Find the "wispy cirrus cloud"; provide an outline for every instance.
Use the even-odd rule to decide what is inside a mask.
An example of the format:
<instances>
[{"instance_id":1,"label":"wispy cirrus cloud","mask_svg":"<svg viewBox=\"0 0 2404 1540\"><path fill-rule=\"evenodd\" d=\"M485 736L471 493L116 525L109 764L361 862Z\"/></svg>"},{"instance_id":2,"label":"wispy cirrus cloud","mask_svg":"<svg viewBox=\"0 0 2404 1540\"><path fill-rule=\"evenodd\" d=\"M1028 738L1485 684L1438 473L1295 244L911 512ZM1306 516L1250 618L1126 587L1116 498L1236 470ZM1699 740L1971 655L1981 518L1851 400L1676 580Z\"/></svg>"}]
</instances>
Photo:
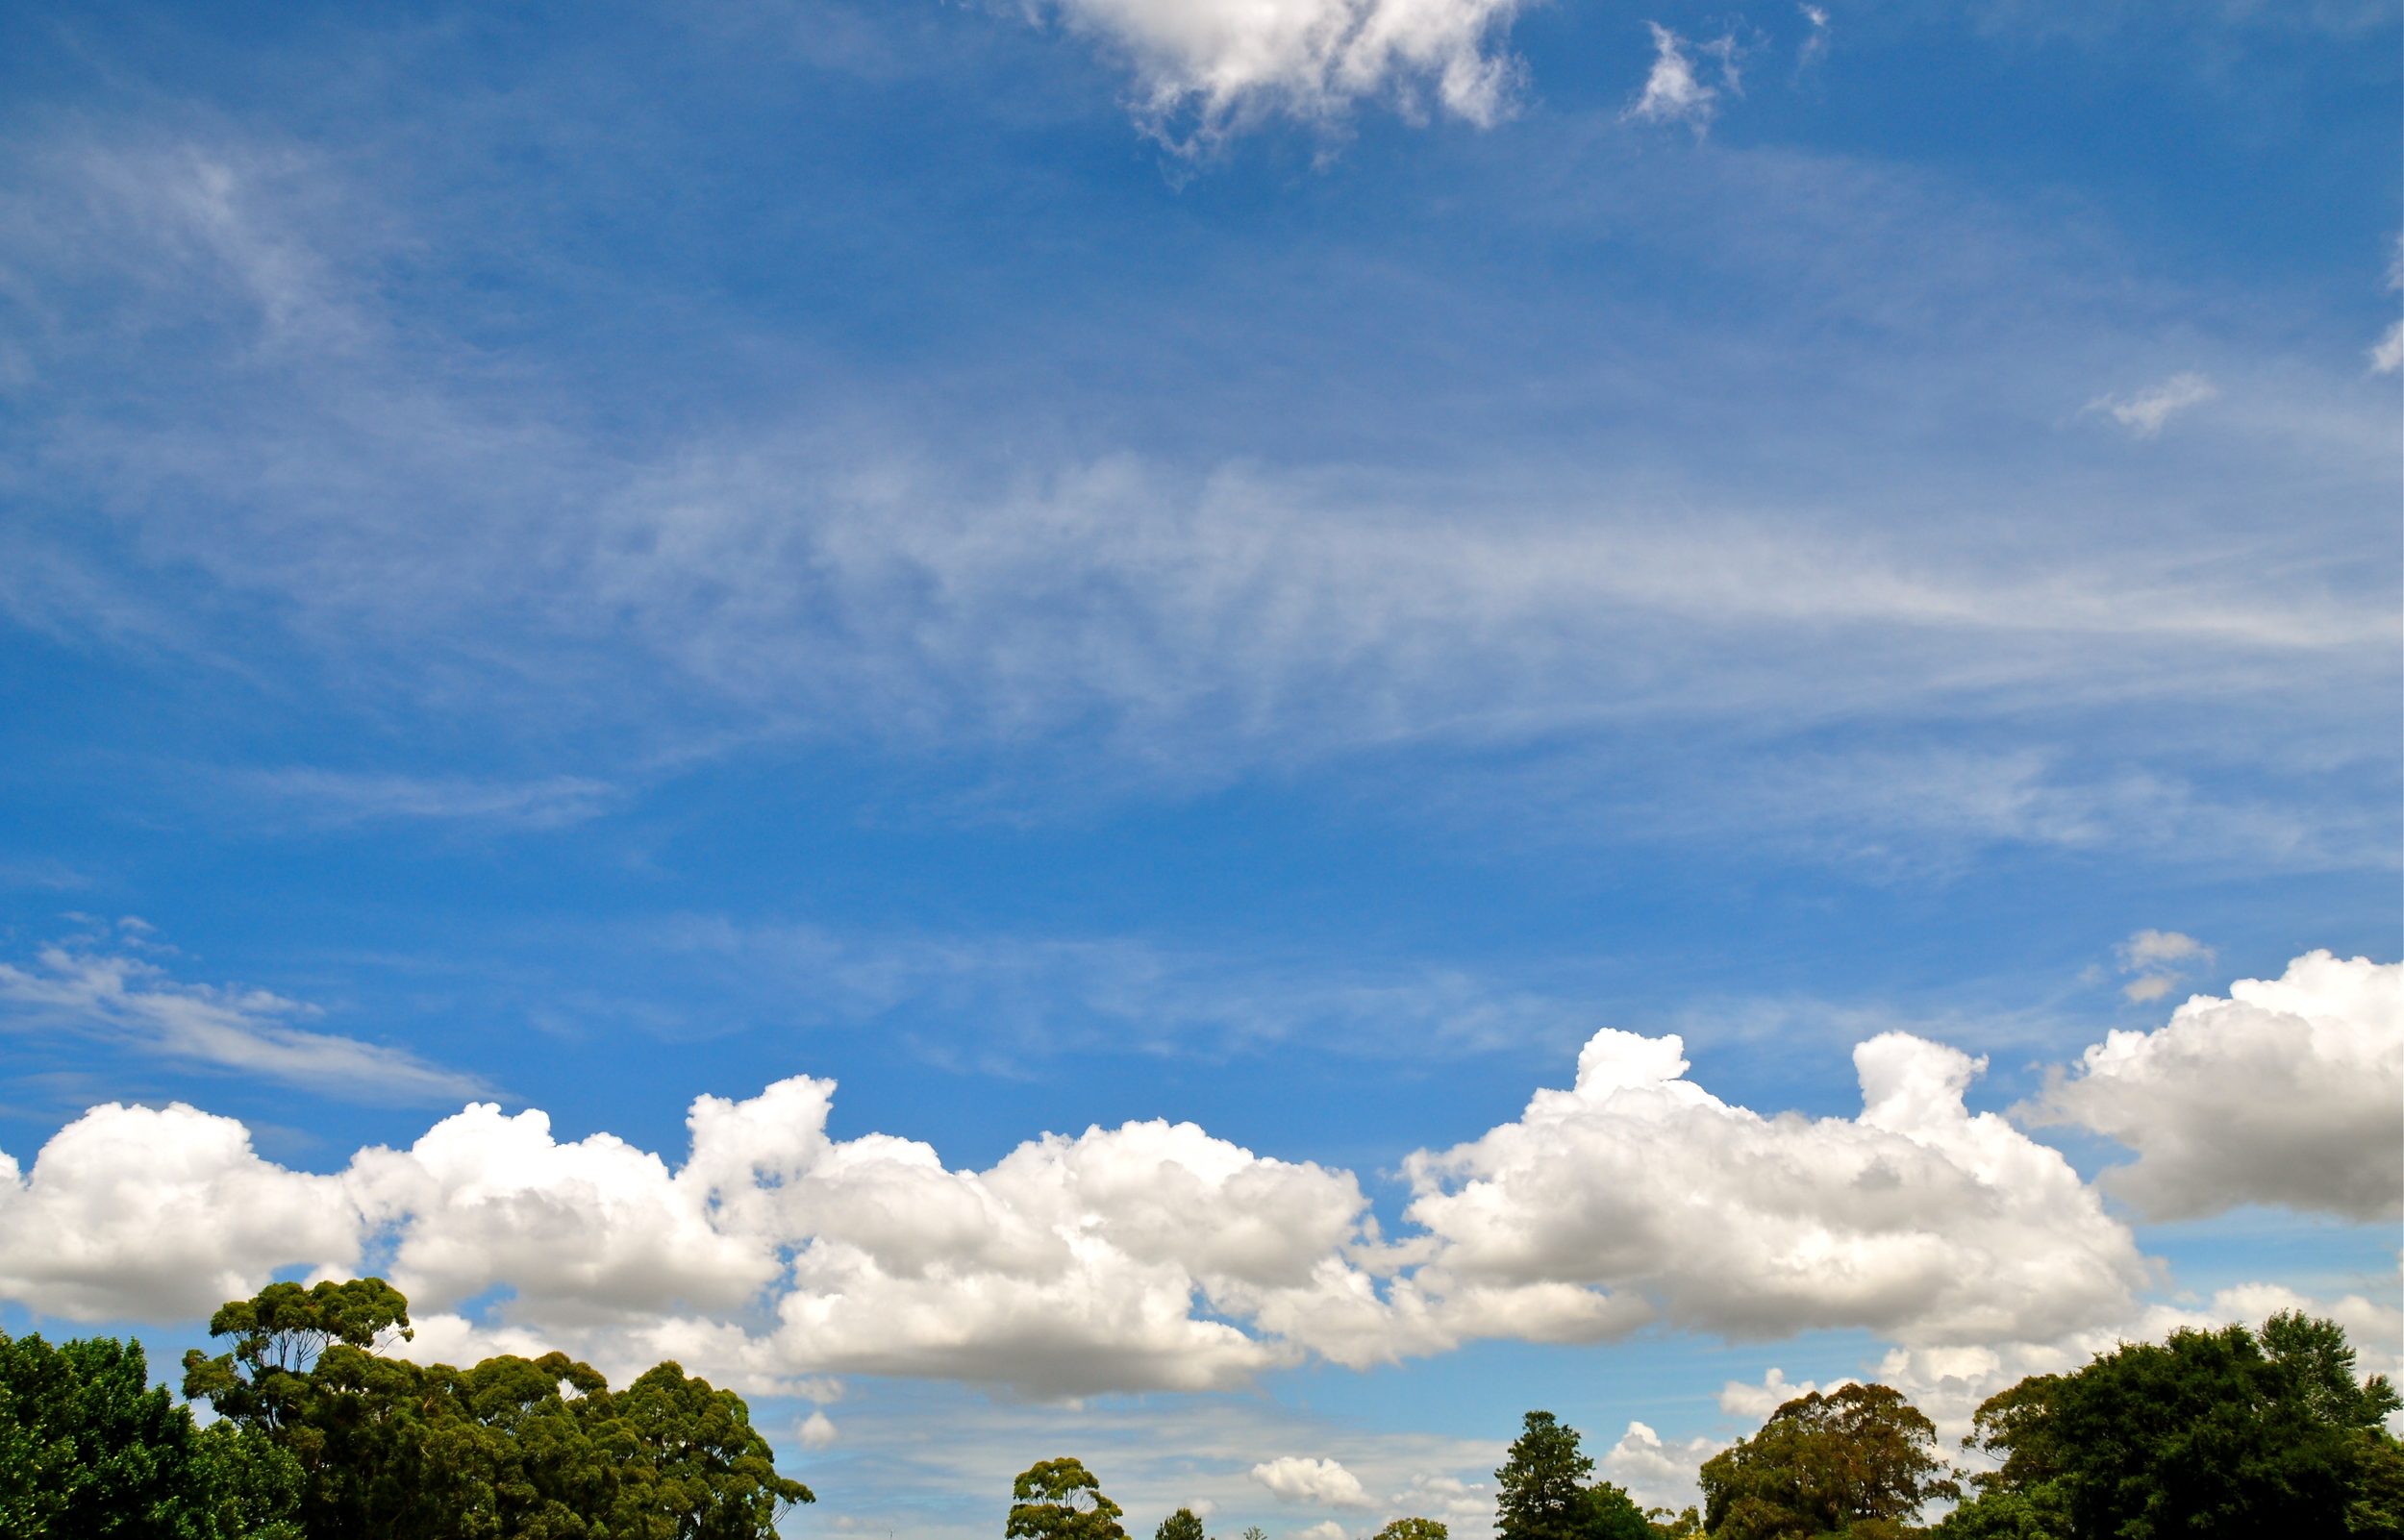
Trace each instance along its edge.
<instances>
[{"instance_id":1,"label":"wispy cirrus cloud","mask_svg":"<svg viewBox=\"0 0 2404 1540\"><path fill-rule=\"evenodd\" d=\"M315 1007L263 990L177 982L160 964L118 951L69 944L42 947L27 968L0 962L0 1030L19 1033L69 1033L103 1041L122 1051L217 1069L359 1102L416 1105L449 1103L491 1091L482 1080L428 1063L408 1052L296 1026L321 1014Z\"/></svg>"},{"instance_id":2,"label":"wispy cirrus cloud","mask_svg":"<svg viewBox=\"0 0 2404 1540\"><path fill-rule=\"evenodd\" d=\"M608 812L623 799L621 789L610 782L581 777L554 776L529 781L483 780L459 776L433 777L336 771L307 766L227 772L217 779L237 792L295 815L313 828L401 821L479 823L531 829L555 829L581 823Z\"/></svg>"},{"instance_id":3,"label":"wispy cirrus cloud","mask_svg":"<svg viewBox=\"0 0 2404 1540\"><path fill-rule=\"evenodd\" d=\"M2157 436L2171 418L2220 395L2218 389L2209 378L2198 371L2183 371L2142 389L2123 395L2101 396L2089 403L2086 410L2105 412L2127 428L2136 438L2149 438Z\"/></svg>"}]
</instances>

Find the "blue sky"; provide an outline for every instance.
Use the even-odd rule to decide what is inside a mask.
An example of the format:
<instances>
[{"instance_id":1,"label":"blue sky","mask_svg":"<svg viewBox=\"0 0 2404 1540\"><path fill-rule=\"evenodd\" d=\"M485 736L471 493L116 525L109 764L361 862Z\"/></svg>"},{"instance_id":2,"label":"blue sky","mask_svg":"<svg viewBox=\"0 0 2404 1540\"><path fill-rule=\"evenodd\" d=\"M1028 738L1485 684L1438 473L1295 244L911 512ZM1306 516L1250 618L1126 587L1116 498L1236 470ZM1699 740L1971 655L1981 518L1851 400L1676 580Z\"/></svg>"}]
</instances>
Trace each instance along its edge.
<instances>
[{"instance_id":1,"label":"blue sky","mask_svg":"<svg viewBox=\"0 0 2404 1540\"><path fill-rule=\"evenodd\" d=\"M837 1080L826 1133L922 1141L951 1173L992 1171L1031 1139L1166 1118L1265 1160L1346 1174L1389 1238L1414 1232L1412 1156L1503 1136L1600 1030L1682 1037L1690 1081L1731 1107L1855 1125L1857 1044L1897 1031L1987 1060L1966 1098L2092 1178L2140 1155L2169 1176L2044 1189L2011 1246L2136 1247L2151 1271L1992 1340L1932 1306L1728 1304L1660 1260L1505 1262L1455 1229L1424 1288L1615 1288L1656 1317L1535 1327L1536 1294L1447 1337L1352 1350L1190 1257L1194 1310L1268 1355L1185 1382L1098 1328L1076 1403L1000 1337L935 1347L888 1321L850 1347L679 1350L749 1387L791 1471L822 1495L790 1528L987 1533L1016 1468L1084 1450L1144 1527L1184 1500L1284 1534L1420 1507L1482 1533L1470 1491L1527 1405L1552 1405L1606 1449L1633 1419L1690 1453L1752 1426L1728 1385L1873 1373L1889 1352L2036 1352L2290 1291L2385 1333L2398 1303L2391 1179L2263 1145L2260 1179L2173 1168L2227 1036L2144 1093L2047 1103L2048 1071L2310 953L2398 961L2397 17L2390 5L1831 4L1822 9L1373 0L728 4L655 9L19 6L0 29L0 1139L58 1252L228 1279L338 1266L337 1239L120 1255L36 1155L108 1103L237 1119L275 1182L411 1144L471 1099L685 1163L695 1097L745 1100L794 1075ZM707 1282L537 1286L493 1228L459 1327L594 1351L703 1316L759 1343L784 1282L704 1309ZM115 1296L52 1259L0 1263L0 1323L197 1335L173 1287ZM2316 976L2284 1000L2296 1085L2366 1083L2299 1025L2352 984ZM357 1265L395 1265L422 1195L367 1216ZM2326 1006L2387 1066L2394 1012ZM197 1123L143 1125L138 1146L222 1150ZM1678 1477L1622 1441L1617 1472L1672 1495ZM1336 1458L1365 1496L1291 1476Z\"/></svg>"}]
</instances>

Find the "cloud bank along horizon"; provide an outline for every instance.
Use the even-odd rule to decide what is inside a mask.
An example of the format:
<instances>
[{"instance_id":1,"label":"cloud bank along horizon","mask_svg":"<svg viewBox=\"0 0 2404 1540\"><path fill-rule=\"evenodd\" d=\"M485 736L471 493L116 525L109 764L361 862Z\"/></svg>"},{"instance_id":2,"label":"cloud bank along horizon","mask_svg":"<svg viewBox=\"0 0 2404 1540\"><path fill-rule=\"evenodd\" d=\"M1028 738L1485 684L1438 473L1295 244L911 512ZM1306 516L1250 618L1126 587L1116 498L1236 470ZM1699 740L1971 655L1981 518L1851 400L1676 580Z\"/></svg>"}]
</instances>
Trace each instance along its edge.
<instances>
[{"instance_id":1,"label":"cloud bank along horizon","mask_svg":"<svg viewBox=\"0 0 2404 1540\"><path fill-rule=\"evenodd\" d=\"M1956 1421L1986 1392L2136 1334L2293 1303L2338 1314L2377 1367L2396 1364L2404 1321L2362 1296L2316 1302L2263 1281L2224 1290L2212 1306L2161 1302L2158 1274L2107 1195L2160 1220L2199 1219L2247 1204L2390 1224L2404 1212L2404 966L2312 952L2273 979L2191 998L2155 1030L2112 1032L2011 1116L1967 1111L1963 1095L1985 1060L1898 1031L1855 1047L1861 1113L1816 1119L1732 1106L1688 1080L1680 1038L1599 1030L1581 1050L1571 1088L1537 1090L1520 1116L1459 1146L1409 1155L1401 1223L1387 1234L1354 1173L1254 1154L1189 1123L1142 1122L1029 1140L987 1171L950 1170L929 1144L882 1134L829 1138L833 1081L795 1076L747 1100L698 1097L681 1167L604 1132L563 1145L542 1111L472 1103L405 1149L364 1148L337 1173L297 1172L260 1157L240 1123L188 1106L96 1105L50 1139L28 1171L0 1155L0 1296L66 1321L188 1321L292 1268L350 1277L370 1259L413 1299L419 1359L566 1349L619 1374L664 1356L758 1393L790 1393L807 1377L876 1374L993 1383L1035 1398L1238 1388L1263 1371L1316 1360L1352 1368L1443 1353L1477 1338L1595 1343L1648 1329L1767 1341L1819 1329L1860 1329L1891 1346L1881 1372ZM2090 1181L2019 1126L2074 1125L2116 1141L2137 1156ZM1325 1478L1280 1466L1270 1486Z\"/></svg>"}]
</instances>

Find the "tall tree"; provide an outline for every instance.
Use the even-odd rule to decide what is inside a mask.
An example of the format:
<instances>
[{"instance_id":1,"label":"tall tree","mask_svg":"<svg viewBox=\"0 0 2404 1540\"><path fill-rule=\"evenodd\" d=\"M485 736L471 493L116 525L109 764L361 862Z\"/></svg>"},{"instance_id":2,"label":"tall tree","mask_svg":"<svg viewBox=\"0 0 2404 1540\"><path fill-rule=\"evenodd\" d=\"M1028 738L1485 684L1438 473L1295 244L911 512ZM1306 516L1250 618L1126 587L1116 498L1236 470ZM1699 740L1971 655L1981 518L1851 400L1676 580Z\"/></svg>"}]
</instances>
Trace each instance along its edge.
<instances>
[{"instance_id":1,"label":"tall tree","mask_svg":"<svg viewBox=\"0 0 2404 1540\"><path fill-rule=\"evenodd\" d=\"M1533 1410L1524 1414L1522 1433L1510 1447L1505 1463L1494 1472L1497 1484L1497 1530L1504 1540L1580 1540L1590 1509L1583 1479L1593 1470L1593 1460L1581 1452L1579 1432L1560 1422L1550 1411Z\"/></svg>"},{"instance_id":2,"label":"tall tree","mask_svg":"<svg viewBox=\"0 0 2404 1540\"><path fill-rule=\"evenodd\" d=\"M1098 1480L1078 1459L1064 1457L1040 1462L1022 1473L1014 1481L1014 1503L1009 1511L1005 1535L1029 1540L1128 1540L1125 1531L1115 1521L1123 1516L1123 1509L1101 1493Z\"/></svg>"},{"instance_id":3,"label":"tall tree","mask_svg":"<svg viewBox=\"0 0 2404 1540\"><path fill-rule=\"evenodd\" d=\"M1704 1525L1715 1540L1786 1540L1792 1536L1847 1534L1864 1537L1899 1534L1926 1501L1959 1497L1959 1486L1945 1477L1946 1465L1936 1455L1934 1424L1889 1386L1854 1384L1825 1394L1816 1392L1781 1405L1756 1434L1720 1453L1703 1466L1698 1478L1706 1500Z\"/></svg>"},{"instance_id":4,"label":"tall tree","mask_svg":"<svg viewBox=\"0 0 2404 1540\"><path fill-rule=\"evenodd\" d=\"M1442 1523L1421 1517L1405 1517L1392 1520L1377 1532L1372 1540L1448 1540L1448 1528Z\"/></svg>"}]
</instances>

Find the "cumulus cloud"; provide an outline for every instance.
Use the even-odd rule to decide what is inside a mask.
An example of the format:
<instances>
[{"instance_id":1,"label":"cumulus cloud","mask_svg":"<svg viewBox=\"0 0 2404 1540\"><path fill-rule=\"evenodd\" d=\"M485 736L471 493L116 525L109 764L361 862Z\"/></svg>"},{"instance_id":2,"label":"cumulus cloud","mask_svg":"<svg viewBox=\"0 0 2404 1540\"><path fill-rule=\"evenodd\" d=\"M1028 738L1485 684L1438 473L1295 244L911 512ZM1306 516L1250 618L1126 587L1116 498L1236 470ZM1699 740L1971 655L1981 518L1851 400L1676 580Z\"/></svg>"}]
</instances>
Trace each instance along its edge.
<instances>
[{"instance_id":1,"label":"cumulus cloud","mask_svg":"<svg viewBox=\"0 0 2404 1540\"><path fill-rule=\"evenodd\" d=\"M1962 1096L1984 1061L1899 1032L1883 1033L1854 1050L1866 1105L1858 1119L1769 1117L1723 1103L1686 1080L1680 1038L1647 1038L1605 1029L1582 1052L1574 1089L1539 1092L1521 1119L1446 1153L1415 1155L1407 1166L1419 1194L1408 1214L1441 1243L1428 1263L1454 1285L1600 1284L1642 1293L1675 1325L1740 1337L1770 1337L1812 1327L1863 1326L1908 1343L2044 1338L2117 1317L2146 1273L2131 1238L2060 1155L1991 1114L1969 1115Z\"/></svg>"},{"instance_id":2,"label":"cumulus cloud","mask_svg":"<svg viewBox=\"0 0 2404 1540\"><path fill-rule=\"evenodd\" d=\"M1680 1508L1700 1503L1697 1474L1701 1465L1726 1445L1702 1436L1684 1441L1665 1441L1650 1425L1633 1420L1620 1439L1597 1460L1598 1472L1606 1478L1627 1489L1640 1506Z\"/></svg>"},{"instance_id":3,"label":"cumulus cloud","mask_svg":"<svg viewBox=\"0 0 2404 1540\"><path fill-rule=\"evenodd\" d=\"M1758 1385L1738 1381L1727 1381L1716 1398L1723 1413L1755 1421L1764 1421L1781 1404L1824 1389L1833 1390L1851 1381L1847 1379L1835 1380L1824 1386L1811 1379L1792 1385L1787 1381L1783 1370L1773 1366L1767 1370L1762 1382Z\"/></svg>"},{"instance_id":4,"label":"cumulus cloud","mask_svg":"<svg viewBox=\"0 0 2404 1540\"><path fill-rule=\"evenodd\" d=\"M1252 1466L1249 1475L1284 1503L1304 1503L1340 1507L1368 1508L1375 1504L1357 1478L1336 1460L1285 1456Z\"/></svg>"},{"instance_id":5,"label":"cumulus cloud","mask_svg":"<svg viewBox=\"0 0 2404 1540\"><path fill-rule=\"evenodd\" d=\"M416 1105L471 1095L487 1089L477 1079L431 1065L406 1052L291 1025L317 1014L313 1007L263 990L178 983L160 966L138 957L64 944L41 948L31 969L0 963L0 1031L67 1031L116 1043L129 1050L213 1066L355 1100Z\"/></svg>"},{"instance_id":6,"label":"cumulus cloud","mask_svg":"<svg viewBox=\"0 0 2404 1540\"><path fill-rule=\"evenodd\" d=\"M2158 1220L2200 1217L2253 1202L2364 1220L2391 1219L2404 1209L2404 965L2341 959L2323 950L2295 959L2278 981L2236 981L2228 998L2194 996L2156 1031L2114 1031L2024 1112L2036 1122L2083 1125L2138 1152L2136 1163L2105 1173L2101 1184Z\"/></svg>"},{"instance_id":7,"label":"cumulus cloud","mask_svg":"<svg viewBox=\"0 0 2404 1540\"><path fill-rule=\"evenodd\" d=\"M0 1294L44 1314L81 1321L121 1319L170 1321L204 1316L227 1300L255 1294L279 1268L301 1265L338 1274L358 1264L361 1229L338 1178L291 1172L257 1156L242 1124L179 1104L159 1109L110 1104L92 1108L47 1142L28 1176L12 1157L0 1153Z\"/></svg>"},{"instance_id":8,"label":"cumulus cloud","mask_svg":"<svg viewBox=\"0 0 2404 1540\"><path fill-rule=\"evenodd\" d=\"M1459 1147L1412 1155L1406 1225L1385 1235L1351 1173L1258 1155L1185 1123L1144 1122L1027 1141L986 1171L948 1169L928 1144L878 1134L829 1136L834 1082L796 1076L745 1100L696 1099L682 1166L603 1132L563 1143L542 1112L472 1104L404 1149L368 1148L335 1175L295 1174L258 1158L239 1124L189 1109L93 1108L0 1189L0 1292L53 1315L185 1319L253 1290L279 1267L340 1272L370 1255L416 1303L419 1355L453 1359L562 1346L617 1373L669 1355L733 1383L834 1399L826 1375L877 1374L1008 1383L1035 1396L1221 1388L1315 1357L1355 1367L1444 1351L1475 1337L1596 1342L1654 1322L1728 1337L1767 1338L1817 1328L1868 1329L1896 1346L1893 1373L1957 1400L2009 1369L2043 1368L2146 1319L2137 1301L2153 1278L2131 1234L2058 1154L1962 1099L1980 1063L1943 1045L1887 1031L1855 1049L1864 1105L1858 1117L1768 1116L1722 1102L1687 1080L1681 1041L1603 1030L1585 1046L1571 1089L1537 1091L1522 1116ZM2233 1128L2261 1194L2363 1216L2395 1211L2396 1101L2395 971L2314 954L2275 984L2240 983L2234 1001L2191 1001L2160 1034L2115 1034L2054 1102L2143 1153L2122 1180L2148 1205L2203 1212L2229 1190L2182 1138ZM1284 1456L1252 1474L1280 1497L1353 1509L1375 1506L1362 1482L1334 1459ZM1800 1391L1774 1371L1760 1386L1730 1386L1725 1408L1747 1416ZM2249 1124L2215 1100L2236 1085L2284 1111ZM2342 1147L2369 1178L2332 1177L2329 1152Z\"/></svg>"},{"instance_id":9,"label":"cumulus cloud","mask_svg":"<svg viewBox=\"0 0 2404 1540\"><path fill-rule=\"evenodd\" d=\"M1197 126L1191 143L1216 136L1249 114L1277 111L1315 120L1334 116L1363 98L1395 94L1408 105L1428 88L1446 112L1484 126L1505 113L1519 66L1489 46L1516 10L1516 0L1057 0L1057 12L1068 29L1103 39L1129 59L1138 76L1136 106L1144 124L1166 138L1168 124L1187 113Z\"/></svg>"},{"instance_id":10,"label":"cumulus cloud","mask_svg":"<svg viewBox=\"0 0 2404 1540\"><path fill-rule=\"evenodd\" d=\"M2107 412L2141 439L2157 435L2173 415L2218 396L2218 389L2204 374L2188 370L2127 396L2101 396L2089 403L2087 410Z\"/></svg>"}]
</instances>

